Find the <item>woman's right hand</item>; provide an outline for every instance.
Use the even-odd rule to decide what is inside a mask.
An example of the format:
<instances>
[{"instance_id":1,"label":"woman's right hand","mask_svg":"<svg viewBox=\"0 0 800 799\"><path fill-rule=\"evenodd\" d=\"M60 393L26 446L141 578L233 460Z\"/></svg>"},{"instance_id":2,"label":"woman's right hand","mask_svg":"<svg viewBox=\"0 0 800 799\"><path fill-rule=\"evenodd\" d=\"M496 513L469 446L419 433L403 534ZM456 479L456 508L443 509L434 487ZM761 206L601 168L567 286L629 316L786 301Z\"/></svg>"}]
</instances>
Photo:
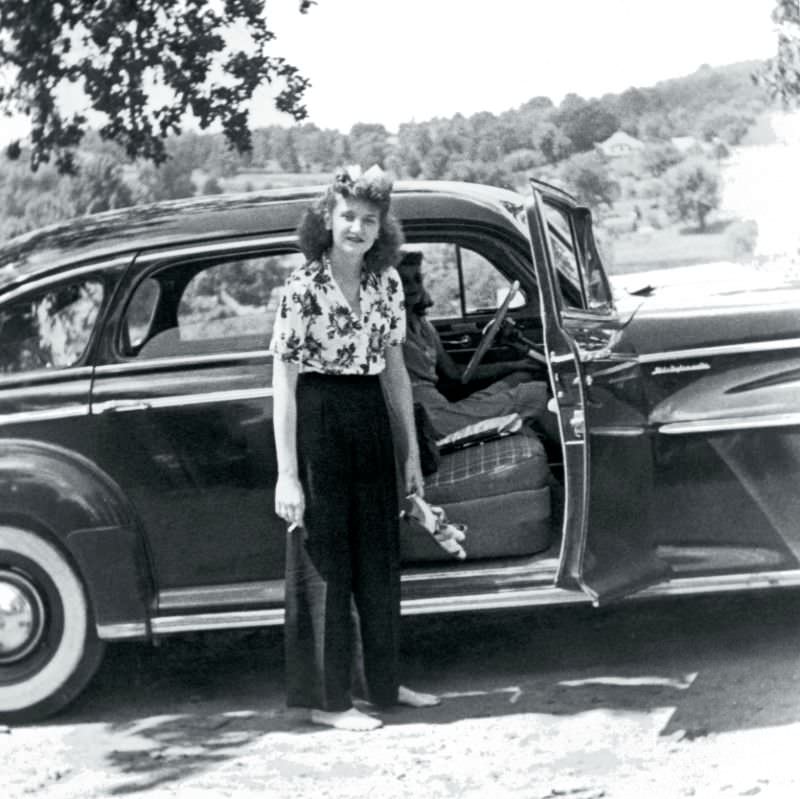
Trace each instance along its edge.
<instances>
[{"instance_id":1,"label":"woman's right hand","mask_svg":"<svg viewBox=\"0 0 800 799\"><path fill-rule=\"evenodd\" d=\"M275 491L275 513L291 525L303 526L303 520L305 509L305 499L303 489L299 479L296 475L288 474L279 474Z\"/></svg>"}]
</instances>

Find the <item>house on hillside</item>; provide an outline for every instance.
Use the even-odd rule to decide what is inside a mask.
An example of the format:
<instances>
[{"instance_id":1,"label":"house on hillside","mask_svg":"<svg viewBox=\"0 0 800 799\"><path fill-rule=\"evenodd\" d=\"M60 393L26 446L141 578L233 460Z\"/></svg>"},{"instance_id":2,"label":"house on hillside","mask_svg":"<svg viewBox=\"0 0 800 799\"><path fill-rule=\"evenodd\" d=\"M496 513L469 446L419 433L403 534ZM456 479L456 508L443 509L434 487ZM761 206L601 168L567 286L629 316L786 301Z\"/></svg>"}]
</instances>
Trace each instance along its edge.
<instances>
[{"instance_id":1,"label":"house on hillside","mask_svg":"<svg viewBox=\"0 0 800 799\"><path fill-rule=\"evenodd\" d=\"M621 130L618 130L605 140L596 144L596 148L606 157L611 159L624 157L632 155L642 150L644 146L643 142Z\"/></svg>"}]
</instances>

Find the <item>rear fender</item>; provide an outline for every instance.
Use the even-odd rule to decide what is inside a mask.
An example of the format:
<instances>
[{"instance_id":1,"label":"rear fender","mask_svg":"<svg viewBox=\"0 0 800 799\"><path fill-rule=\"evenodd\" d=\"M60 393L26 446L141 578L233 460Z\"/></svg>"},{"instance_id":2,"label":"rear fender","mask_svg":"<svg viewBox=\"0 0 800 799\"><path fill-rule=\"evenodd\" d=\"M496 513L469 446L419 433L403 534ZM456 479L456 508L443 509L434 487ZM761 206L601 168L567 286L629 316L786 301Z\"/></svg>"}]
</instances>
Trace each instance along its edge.
<instances>
[{"instance_id":1,"label":"rear fender","mask_svg":"<svg viewBox=\"0 0 800 799\"><path fill-rule=\"evenodd\" d=\"M144 537L135 511L116 483L83 456L58 446L21 439L4 439L0 445L0 522L28 529L55 540L72 558L84 582L101 638L143 637L149 634L148 611L154 594L151 568Z\"/></svg>"}]
</instances>

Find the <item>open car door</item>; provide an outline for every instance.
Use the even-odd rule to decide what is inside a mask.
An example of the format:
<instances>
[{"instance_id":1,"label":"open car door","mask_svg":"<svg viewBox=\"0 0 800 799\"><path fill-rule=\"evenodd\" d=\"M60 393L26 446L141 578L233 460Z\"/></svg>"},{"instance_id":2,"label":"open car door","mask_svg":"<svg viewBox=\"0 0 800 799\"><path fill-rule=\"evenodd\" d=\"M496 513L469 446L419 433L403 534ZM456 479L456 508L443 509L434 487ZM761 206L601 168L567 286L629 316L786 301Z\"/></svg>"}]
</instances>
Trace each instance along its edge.
<instances>
[{"instance_id":1,"label":"open car door","mask_svg":"<svg viewBox=\"0 0 800 799\"><path fill-rule=\"evenodd\" d=\"M625 320L617 314L594 241L589 209L578 206L568 194L532 179L533 199L527 210L533 258L541 294L543 332L563 446L565 491L565 516L561 556L556 583L560 587L583 590L595 604L618 598L668 577L669 566L657 557L650 516L653 485L652 443L647 429L641 370L635 353L626 344L624 333Z\"/></svg>"}]
</instances>

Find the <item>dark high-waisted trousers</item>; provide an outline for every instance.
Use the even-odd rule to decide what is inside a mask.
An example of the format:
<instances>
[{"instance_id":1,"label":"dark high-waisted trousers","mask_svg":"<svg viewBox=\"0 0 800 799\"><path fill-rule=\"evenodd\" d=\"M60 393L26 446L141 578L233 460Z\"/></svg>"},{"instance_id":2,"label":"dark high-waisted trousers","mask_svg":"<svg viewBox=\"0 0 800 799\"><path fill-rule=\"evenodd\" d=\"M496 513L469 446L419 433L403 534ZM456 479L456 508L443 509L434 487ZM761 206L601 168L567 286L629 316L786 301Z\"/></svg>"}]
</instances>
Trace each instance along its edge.
<instances>
[{"instance_id":1,"label":"dark high-waisted trousers","mask_svg":"<svg viewBox=\"0 0 800 799\"><path fill-rule=\"evenodd\" d=\"M297 443L301 482L306 496L305 531L297 529L287 536L285 640L286 644L287 704L339 712L351 707L351 670L355 641L351 597L359 614L363 652L363 677L369 700L384 706L397 701L397 646L399 619L399 577L398 510L392 436L379 378L323 375L308 373L299 375L297 389Z\"/></svg>"}]
</instances>

